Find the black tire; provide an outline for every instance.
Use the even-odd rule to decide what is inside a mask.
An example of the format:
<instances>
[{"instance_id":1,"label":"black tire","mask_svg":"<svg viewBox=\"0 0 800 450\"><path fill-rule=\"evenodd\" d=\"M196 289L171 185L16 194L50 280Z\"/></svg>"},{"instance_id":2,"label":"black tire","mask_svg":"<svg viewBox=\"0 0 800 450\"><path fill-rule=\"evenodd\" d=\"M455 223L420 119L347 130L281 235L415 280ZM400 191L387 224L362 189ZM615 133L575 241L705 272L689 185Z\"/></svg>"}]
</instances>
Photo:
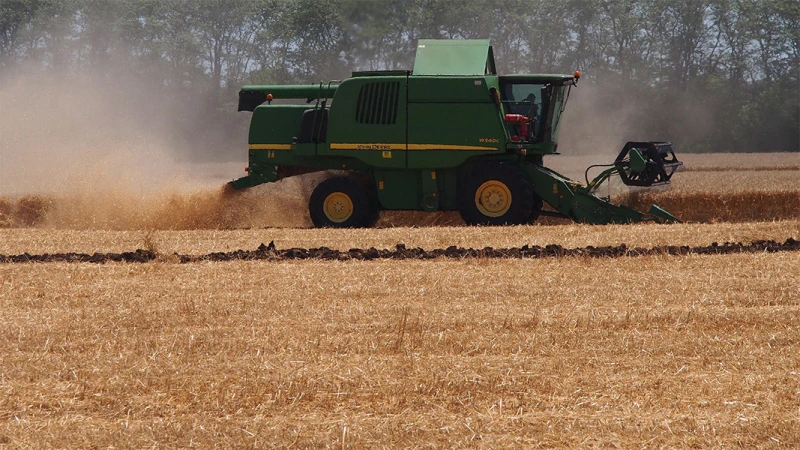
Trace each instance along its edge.
<instances>
[{"instance_id":1,"label":"black tire","mask_svg":"<svg viewBox=\"0 0 800 450\"><path fill-rule=\"evenodd\" d=\"M522 170L512 164L495 162L476 166L462 181L458 200L461 217L469 225L512 225L525 224L531 222L534 205L534 194L530 183Z\"/></svg>"},{"instance_id":2,"label":"black tire","mask_svg":"<svg viewBox=\"0 0 800 450\"><path fill-rule=\"evenodd\" d=\"M363 227L372 227L379 221L381 209L378 197L378 193L374 183L369 177L363 177L358 181L367 194L369 199L370 211L370 215L365 226Z\"/></svg>"},{"instance_id":3,"label":"black tire","mask_svg":"<svg viewBox=\"0 0 800 450\"><path fill-rule=\"evenodd\" d=\"M368 191L368 186L349 177L334 177L321 182L312 192L309 203L309 211L314 226L320 228L352 228L367 227L373 225L377 216L376 211L377 207Z\"/></svg>"}]
</instances>

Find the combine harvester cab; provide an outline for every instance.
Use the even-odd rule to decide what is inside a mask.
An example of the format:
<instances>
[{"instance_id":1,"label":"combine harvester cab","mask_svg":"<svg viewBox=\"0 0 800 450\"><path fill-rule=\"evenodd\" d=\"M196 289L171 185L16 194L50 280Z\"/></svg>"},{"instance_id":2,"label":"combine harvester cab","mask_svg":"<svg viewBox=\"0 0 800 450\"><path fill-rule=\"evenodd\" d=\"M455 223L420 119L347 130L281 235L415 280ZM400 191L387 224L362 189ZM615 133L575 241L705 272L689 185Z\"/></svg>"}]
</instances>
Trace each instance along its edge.
<instances>
[{"instance_id":1,"label":"combine harvester cab","mask_svg":"<svg viewBox=\"0 0 800 450\"><path fill-rule=\"evenodd\" d=\"M644 187L667 183L680 164L668 142L629 142L605 171L584 185L571 180L544 166L544 156L556 154L559 123L571 90L581 75L497 75L491 46L487 40L419 40L414 71L354 72L352 77L341 82L288 86L244 86L239 95L239 110L253 111L249 134L249 174L229 184L238 190L309 172L330 171L332 176L316 186L309 201L310 216L316 227L360 227L373 225L381 210L459 211L467 225L507 225L531 223L542 215L568 218L581 223L675 222L679 220L655 205L645 214L595 195L597 188L610 177L618 175L626 185ZM304 104L272 104L277 100L302 100Z\"/></svg>"}]
</instances>

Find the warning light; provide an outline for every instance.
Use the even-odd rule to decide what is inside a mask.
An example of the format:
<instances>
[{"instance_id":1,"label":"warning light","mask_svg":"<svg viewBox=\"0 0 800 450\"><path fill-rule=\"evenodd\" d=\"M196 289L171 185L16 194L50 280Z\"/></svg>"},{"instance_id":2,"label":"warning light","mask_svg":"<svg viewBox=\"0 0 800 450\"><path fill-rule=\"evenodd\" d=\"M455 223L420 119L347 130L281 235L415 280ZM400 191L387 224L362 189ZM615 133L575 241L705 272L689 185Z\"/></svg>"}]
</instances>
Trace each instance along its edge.
<instances>
[{"instance_id":1,"label":"warning light","mask_svg":"<svg viewBox=\"0 0 800 450\"><path fill-rule=\"evenodd\" d=\"M576 70L573 75L576 79L580 78L581 74L580 71Z\"/></svg>"},{"instance_id":2,"label":"warning light","mask_svg":"<svg viewBox=\"0 0 800 450\"><path fill-rule=\"evenodd\" d=\"M270 93L266 95L266 99L269 104L270 104L274 97L272 97L274 96Z\"/></svg>"}]
</instances>

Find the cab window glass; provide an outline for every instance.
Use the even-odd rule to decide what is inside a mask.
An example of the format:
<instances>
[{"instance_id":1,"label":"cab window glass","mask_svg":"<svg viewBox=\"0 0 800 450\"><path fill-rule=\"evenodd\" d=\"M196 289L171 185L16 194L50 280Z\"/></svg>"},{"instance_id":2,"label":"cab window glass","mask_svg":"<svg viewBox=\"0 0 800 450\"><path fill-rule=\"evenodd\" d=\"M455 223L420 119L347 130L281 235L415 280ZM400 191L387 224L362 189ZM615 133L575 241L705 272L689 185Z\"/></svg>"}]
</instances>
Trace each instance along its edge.
<instances>
[{"instance_id":1,"label":"cab window glass","mask_svg":"<svg viewBox=\"0 0 800 450\"><path fill-rule=\"evenodd\" d=\"M545 84L529 83L519 83L507 82L501 84L501 91L503 95L502 101L504 108L505 114L518 114L531 118L529 139L532 141L538 141L540 137L543 123L543 117L544 111L542 94ZM520 126L508 124L507 126L510 137L520 133Z\"/></svg>"}]
</instances>

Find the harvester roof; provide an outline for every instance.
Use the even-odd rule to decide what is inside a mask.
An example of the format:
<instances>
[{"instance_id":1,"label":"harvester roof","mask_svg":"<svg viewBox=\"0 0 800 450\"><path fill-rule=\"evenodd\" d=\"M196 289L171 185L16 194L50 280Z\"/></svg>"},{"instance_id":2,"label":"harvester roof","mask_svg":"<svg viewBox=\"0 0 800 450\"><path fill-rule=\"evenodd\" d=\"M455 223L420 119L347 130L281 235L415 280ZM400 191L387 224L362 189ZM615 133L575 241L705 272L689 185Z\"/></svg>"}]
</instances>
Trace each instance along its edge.
<instances>
[{"instance_id":1,"label":"harvester roof","mask_svg":"<svg viewBox=\"0 0 800 450\"><path fill-rule=\"evenodd\" d=\"M457 75L468 76L492 74L496 74L493 52L488 39L472 40L433 40L419 39L418 44L413 75Z\"/></svg>"}]
</instances>

